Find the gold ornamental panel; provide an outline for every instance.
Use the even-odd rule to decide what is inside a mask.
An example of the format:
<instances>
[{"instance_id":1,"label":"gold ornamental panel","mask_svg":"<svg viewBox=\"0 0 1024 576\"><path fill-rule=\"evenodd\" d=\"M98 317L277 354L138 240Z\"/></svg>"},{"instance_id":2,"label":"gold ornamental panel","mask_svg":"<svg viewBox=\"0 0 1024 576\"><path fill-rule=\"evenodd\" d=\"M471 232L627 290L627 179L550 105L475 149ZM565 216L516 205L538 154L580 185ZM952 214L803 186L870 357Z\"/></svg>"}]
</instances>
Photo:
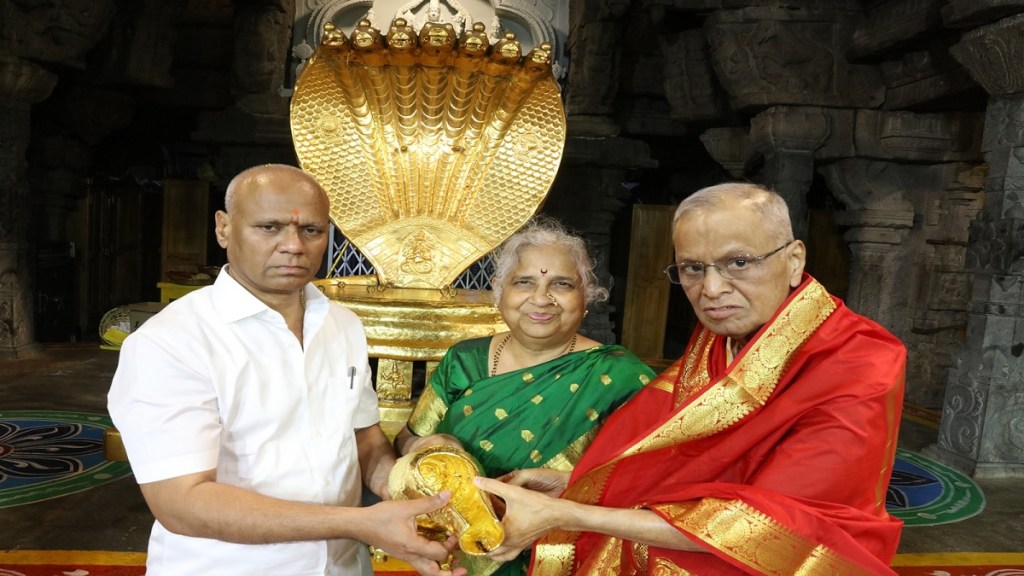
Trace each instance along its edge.
<instances>
[{"instance_id":1,"label":"gold ornamental panel","mask_svg":"<svg viewBox=\"0 0 1024 576\"><path fill-rule=\"evenodd\" d=\"M362 276L336 278L314 281L320 290L329 298L342 304L358 315L364 323L370 357L410 361L435 361L441 358L450 346L462 340L491 335L508 329L493 302L492 293L485 291L459 289L451 293L444 293L436 289L398 288L378 289L375 278Z\"/></svg>"},{"instance_id":2,"label":"gold ornamental panel","mask_svg":"<svg viewBox=\"0 0 1024 576\"><path fill-rule=\"evenodd\" d=\"M428 22L417 36L402 19L396 19L385 36L362 20L349 39L328 23L320 46L302 70L291 102L291 131L300 166L319 180L330 196L332 220L374 266L380 283L401 287L442 288L450 285L466 268L499 245L539 209L557 172L565 142L565 118L559 88L551 72L551 46L544 44L523 57L519 44L511 33L491 47L480 23L457 39L451 26Z\"/></svg>"}]
</instances>

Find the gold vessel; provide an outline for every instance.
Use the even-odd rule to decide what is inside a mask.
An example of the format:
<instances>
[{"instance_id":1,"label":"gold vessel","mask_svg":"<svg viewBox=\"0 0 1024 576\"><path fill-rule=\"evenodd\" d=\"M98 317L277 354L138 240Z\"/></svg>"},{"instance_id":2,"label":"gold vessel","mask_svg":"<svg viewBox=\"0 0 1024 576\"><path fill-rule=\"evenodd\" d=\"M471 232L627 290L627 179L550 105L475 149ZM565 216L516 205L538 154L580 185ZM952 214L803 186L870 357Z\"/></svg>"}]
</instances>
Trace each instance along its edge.
<instances>
[{"instance_id":1,"label":"gold vessel","mask_svg":"<svg viewBox=\"0 0 1024 576\"><path fill-rule=\"evenodd\" d=\"M504 528L496 516L489 496L473 485L473 477L481 474L479 465L468 453L450 446L431 446L405 455L397 461L389 477L389 491L393 499L411 499L434 495L446 490L451 491L451 501L441 509L418 518L418 524L421 530L427 533L447 532L457 536L460 548L464 553L475 556L483 555L497 548L504 541Z\"/></svg>"}]
</instances>

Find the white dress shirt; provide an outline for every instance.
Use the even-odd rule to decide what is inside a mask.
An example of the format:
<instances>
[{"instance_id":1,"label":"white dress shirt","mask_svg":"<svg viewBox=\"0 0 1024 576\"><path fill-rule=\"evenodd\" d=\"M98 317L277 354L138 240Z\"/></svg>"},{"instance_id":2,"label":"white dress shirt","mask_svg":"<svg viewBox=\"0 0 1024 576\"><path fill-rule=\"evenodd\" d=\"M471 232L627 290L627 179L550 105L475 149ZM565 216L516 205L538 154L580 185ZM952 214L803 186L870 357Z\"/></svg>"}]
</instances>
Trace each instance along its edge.
<instances>
[{"instance_id":1,"label":"white dress shirt","mask_svg":"<svg viewBox=\"0 0 1024 576\"><path fill-rule=\"evenodd\" d=\"M306 285L303 344L290 332L282 316L262 303L234 280L224 269L213 286L197 290L168 305L125 340L108 398L110 417L121 432L136 480L143 484L216 468L217 481L281 499L345 506L359 506L362 487L354 430L379 422L377 398L371 384L365 336L357 315L324 297L313 285ZM246 545L173 534L156 521L149 542L147 575L330 575L372 574L366 546L351 540L294 542L266 545Z\"/></svg>"}]
</instances>

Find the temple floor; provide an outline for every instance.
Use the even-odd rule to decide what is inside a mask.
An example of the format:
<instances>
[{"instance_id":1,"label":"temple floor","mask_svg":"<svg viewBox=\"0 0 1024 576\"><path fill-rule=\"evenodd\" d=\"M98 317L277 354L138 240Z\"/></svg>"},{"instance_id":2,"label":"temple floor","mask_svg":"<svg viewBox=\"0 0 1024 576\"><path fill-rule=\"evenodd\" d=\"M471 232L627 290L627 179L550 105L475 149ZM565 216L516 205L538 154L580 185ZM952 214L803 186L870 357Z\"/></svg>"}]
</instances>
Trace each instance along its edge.
<instances>
[{"instance_id":1,"label":"temple floor","mask_svg":"<svg viewBox=\"0 0 1024 576\"><path fill-rule=\"evenodd\" d=\"M69 495L0 509L0 550L76 550L145 551L152 518L132 477L128 476ZM0 360L0 410L54 410L106 414L106 393L117 362L117 352L101 350L95 345L45 345L38 354L15 360ZM1024 483L1019 479L977 479L987 501L982 512L959 522L930 526L912 526L904 528L899 553L980 552L1024 552ZM917 452L934 443L938 432L936 428L905 417L901 429L898 447Z\"/></svg>"}]
</instances>

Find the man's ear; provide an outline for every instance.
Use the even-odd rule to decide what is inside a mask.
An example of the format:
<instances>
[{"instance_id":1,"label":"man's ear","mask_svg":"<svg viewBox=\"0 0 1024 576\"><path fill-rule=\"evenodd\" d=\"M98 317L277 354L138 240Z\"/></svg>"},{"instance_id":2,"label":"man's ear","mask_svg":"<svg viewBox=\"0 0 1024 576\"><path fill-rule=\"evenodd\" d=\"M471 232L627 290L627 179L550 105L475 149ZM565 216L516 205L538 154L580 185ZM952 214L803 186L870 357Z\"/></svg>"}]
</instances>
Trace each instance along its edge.
<instances>
[{"instance_id":1,"label":"man's ear","mask_svg":"<svg viewBox=\"0 0 1024 576\"><path fill-rule=\"evenodd\" d=\"M806 247L801 240L796 240L786 249L787 259L787 265L789 268L789 281L791 288L795 288L801 284L806 261Z\"/></svg>"},{"instance_id":2,"label":"man's ear","mask_svg":"<svg viewBox=\"0 0 1024 576\"><path fill-rule=\"evenodd\" d=\"M218 243L222 248L226 249L227 247L231 224L229 215L224 211L217 211L215 214L215 232Z\"/></svg>"}]
</instances>

